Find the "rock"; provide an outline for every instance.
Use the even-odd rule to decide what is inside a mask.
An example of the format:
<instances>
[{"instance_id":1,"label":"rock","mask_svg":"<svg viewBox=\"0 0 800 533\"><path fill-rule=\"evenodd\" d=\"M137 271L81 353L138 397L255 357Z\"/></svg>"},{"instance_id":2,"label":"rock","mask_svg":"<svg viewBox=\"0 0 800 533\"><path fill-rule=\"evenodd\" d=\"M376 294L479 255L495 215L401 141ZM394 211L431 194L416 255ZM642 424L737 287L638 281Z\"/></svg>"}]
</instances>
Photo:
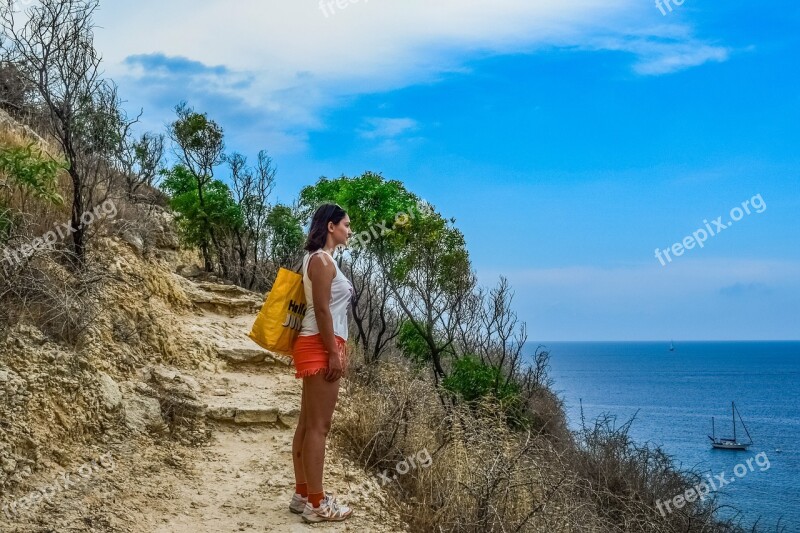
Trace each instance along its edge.
<instances>
[{"instance_id":1,"label":"rock","mask_svg":"<svg viewBox=\"0 0 800 533\"><path fill-rule=\"evenodd\" d=\"M188 298L198 307L205 310L233 316L244 314L256 314L260 309L264 302L263 296L234 285L209 282L192 282L177 274L176 279L184 290Z\"/></svg>"},{"instance_id":2,"label":"rock","mask_svg":"<svg viewBox=\"0 0 800 533\"><path fill-rule=\"evenodd\" d=\"M194 378L184 375L177 371L159 366L151 369L150 374L151 382L165 394L193 400L199 400L198 394L201 390L200 386Z\"/></svg>"},{"instance_id":3,"label":"rock","mask_svg":"<svg viewBox=\"0 0 800 533\"><path fill-rule=\"evenodd\" d=\"M299 419L300 411L298 408L291 408L287 409L281 409L279 413L280 422L289 427L296 427L298 423Z\"/></svg>"},{"instance_id":4,"label":"rock","mask_svg":"<svg viewBox=\"0 0 800 533\"><path fill-rule=\"evenodd\" d=\"M4 458L2 464L2 470L9 474L13 473L16 469L17 464L15 460L10 458Z\"/></svg>"},{"instance_id":5,"label":"rock","mask_svg":"<svg viewBox=\"0 0 800 533\"><path fill-rule=\"evenodd\" d=\"M150 428L159 427L165 423L161 415L161 408L158 400L150 397L134 394L132 397L122 399L123 408L125 413L125 422L128 427L133 430L142 433L146 433Z\"/></svg>"},{"instance_id":6,"label":"rock","mask_svg":"<svg viewBox=\"0 0 800 533\"><path fill-rule=\"evenodd\" d=\"M100 386L99 390L100 398L106 410L113 411L117 409L122 404L122 394L119 386L109 375L104 372L98 372L98 378Z\"/></svg>"},{"instance_id":7,"label":"rock","mask_svg":"<svg viewBox=\"0 0 800 533\"><path fill-rule=\"evenodd\" d=\"M47 338L37 327L24 323L22 324L18 324L15 329L16 341L19 346L23 348L26 343L25 341L35 346L41 346L47 342Z\"/></svg>"},{"instance_id":8,"label":"rock","mask_svg":"<svg viewBox=\"0 0 800 533\"><path fill-rule=\"evenodd\" d=\"M125 230L120 236L123 241L128 244L136 251L137 255L142 255L144 251L144 241L141 236L136 234L129 230Z\"/></svg>"},{"instance_id":9,"label":"rock","mask_svg":"<svg viewBox=\"0 0 800 533\"><path fill-rule=\"evenodd\" d=\"M202 270L199 266L195 264L189 265L181 265L178 267L176 272L180 275L187 278L192 278L197 277L202 274Z\"/></svg>"},{"instance_id":10,"label":"rock","mask_svg":"<svg viewBox=\"0 0 800 533\"><path fill-rule=\"evenodd\" d=\"M141 394L145 396L156 398L158 397L158 392L152 387L146 383L140 382L135 382L134 389Z\"/></svg>"},{"instance_id":11,"label":"rock","mask_svg":"<svg viewBox=\"0 0 800 533\"><path fill-rule=\"evenodd\" d=\"M259 363L265 361L267 354L265 351L253 348L218 348L218 356L233 364Z\"/></svg>"},{"instance_id":12,"label":"rock","mask_svg":"<svg viewBox=\"0 0 800 533\"><path fill-rule=\"evenodd\" d=\"M177 233L173 230L172 223L175 217L167 211L162 211L160 216L154 220L158 225L153 231L152 238L156 247L161 249L176 250L180 249L180 243Z\"/></svg>"},{"instance_id":13,"label":"rock","mask_svg":"<svg viewBox=\"0 0 800 533\"><path fill-rule=\"evenodd\" d=\"M202 361L198 363L198 367L203 370L205 370L214 373L216 370L215 366L211 363L206 361Z\"/></svg>"},{"instance_id":14,"label":"rock","mask_svg":"<svg viewBox=\"0 0 800 533\"><path fill-rule=\"evenodd\" d=\"M279 414L277 408L254 408L252 409L237 409L234 421L238 424L253 424L274 423L278 421Z\"/></svg>"},{"instance_id":15,"label":"rock","mask_svg":"<svg viewBox=\"0 0 800 533\"><path fill-rule=\"evenodd\" d=\"M225 389L217 388L212 391L212 394L216 396L227 396L229 395L229 391Z\"/></svg>"},{"instance_id":16,"label":"rock","mask_svg":"<svg viewBox=\"0 0 800 533\"><path fill-rule=\"evenodd\" d=\"M219 421L228 422L233 422L235 418L236 414L236 408L230 407L213 407L215 408L210 408L206 411L208 418Z\"/></svg>"}]
</instances>

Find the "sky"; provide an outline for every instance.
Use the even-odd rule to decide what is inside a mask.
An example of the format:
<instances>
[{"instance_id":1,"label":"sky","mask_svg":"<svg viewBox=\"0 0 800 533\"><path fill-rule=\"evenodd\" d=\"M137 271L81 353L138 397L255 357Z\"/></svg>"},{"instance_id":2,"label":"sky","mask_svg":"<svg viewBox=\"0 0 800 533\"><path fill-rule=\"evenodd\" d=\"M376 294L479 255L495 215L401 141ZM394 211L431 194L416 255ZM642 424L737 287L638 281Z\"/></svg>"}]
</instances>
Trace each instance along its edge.
<instances>
[{"instance_id":1,"label":"sky","mask_svg":"<svg viewBox=\"0 0 800 533\"><path fill-rule=\"evenodd\" d=\"M275 201L292 202L301 188L320 179L373 172L398 180L456 222L465 235L472 263L481 284L491 288L505 275L515 291L514 307L532 342L566 340L800 340L800 32L800 3L778 0L765 4L732 0L726 2L625 0L439 0L340 0L140 1L104 0L97 14L95 36L106 76L115 80L131 116L142 112L138 131L165 132L179 101L205 113L224 128L227 148L254 159L259 150L266 149L278 168Z\"/></svg>"}]
</instances>

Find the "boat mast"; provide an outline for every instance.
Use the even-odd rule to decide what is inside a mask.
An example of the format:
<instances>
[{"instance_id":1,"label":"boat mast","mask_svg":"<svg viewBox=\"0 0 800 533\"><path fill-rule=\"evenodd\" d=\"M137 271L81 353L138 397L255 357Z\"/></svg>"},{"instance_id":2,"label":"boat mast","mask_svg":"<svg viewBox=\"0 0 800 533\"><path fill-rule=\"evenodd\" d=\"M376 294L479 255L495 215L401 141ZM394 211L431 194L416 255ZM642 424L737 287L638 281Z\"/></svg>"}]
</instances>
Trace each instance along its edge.
<instances>
[{"instance_id":1,"label":"boat mast","mask_svg":"<svg viewBox=\"0 0 800 533\"><path fill-rule=\"evenodd\" d=\"M735 405L733 401L732 403L732 410L733 430L733 439L735 443L736 441L736 432L735 411Z\"/></svg>"},{"instance_id":2,"label":"boat mast","mask_svg":"<svg viewBox=\"0 0 800 533\"><path fill-rule=\"evenodd\" d=\"M753 442L752 438L740 414L737 408L736 412L738 415L740 420L751 443Z\"/></svg>"}]
</instances>

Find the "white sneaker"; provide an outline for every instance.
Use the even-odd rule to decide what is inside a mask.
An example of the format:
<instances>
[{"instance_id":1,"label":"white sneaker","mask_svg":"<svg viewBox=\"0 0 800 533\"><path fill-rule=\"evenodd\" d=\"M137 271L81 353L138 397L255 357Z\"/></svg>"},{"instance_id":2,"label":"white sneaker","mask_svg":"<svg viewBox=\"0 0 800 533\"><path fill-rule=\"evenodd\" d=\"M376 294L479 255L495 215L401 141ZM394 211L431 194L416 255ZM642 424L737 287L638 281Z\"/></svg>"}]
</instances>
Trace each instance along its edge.
<instances>
[{"instance_id":1,"label":"white sneaker","mask_svg":"<svg viewBox=\"0 0 800 533\"><path fill-rule=\"evenodd\" d=\"M290 511L295 514L302 514L304 511L309 498L304 497L299 494L295 493L292 498L289 508Z\"/></svg>"},{"instance_id":2,"label":"white sneaker","mask_svg":"<svg viewBox=\"0 0 800 533\"><path fill-rule=\"evenodd\" d=\"M305 509L302 514L302 518L306 522L314 523L328 521L341 521L345 520L351 516L352 512L351 508L337 502L330 493L326 493L324 499L320 502L320 506L315 508L310 503L306 503Z\"/></svg>"}]
</instances>

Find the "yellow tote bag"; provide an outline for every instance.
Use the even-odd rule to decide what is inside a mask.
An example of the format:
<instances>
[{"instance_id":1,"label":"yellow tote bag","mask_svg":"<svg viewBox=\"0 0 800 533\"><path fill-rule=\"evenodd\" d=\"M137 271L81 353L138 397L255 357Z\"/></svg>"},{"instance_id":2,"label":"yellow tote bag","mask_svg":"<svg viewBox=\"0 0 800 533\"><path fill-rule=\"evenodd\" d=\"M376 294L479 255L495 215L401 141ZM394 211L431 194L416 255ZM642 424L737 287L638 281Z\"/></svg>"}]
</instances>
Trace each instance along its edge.
<instances>
[{"instance_id":1,"label":"yellow tote bag","mask_svg":"<svg viewBox=\"0 0 800 533\"><path fill-rule=\"evenodd\" d=\"M284 268L280 268L272 288L256 319L249 336L255 342L266 350L285 356L292 357L293 345L301 329L302 322L306 311L306 302L303 285L303 278L301 274Z\"/></svg>"}]
</instances>

